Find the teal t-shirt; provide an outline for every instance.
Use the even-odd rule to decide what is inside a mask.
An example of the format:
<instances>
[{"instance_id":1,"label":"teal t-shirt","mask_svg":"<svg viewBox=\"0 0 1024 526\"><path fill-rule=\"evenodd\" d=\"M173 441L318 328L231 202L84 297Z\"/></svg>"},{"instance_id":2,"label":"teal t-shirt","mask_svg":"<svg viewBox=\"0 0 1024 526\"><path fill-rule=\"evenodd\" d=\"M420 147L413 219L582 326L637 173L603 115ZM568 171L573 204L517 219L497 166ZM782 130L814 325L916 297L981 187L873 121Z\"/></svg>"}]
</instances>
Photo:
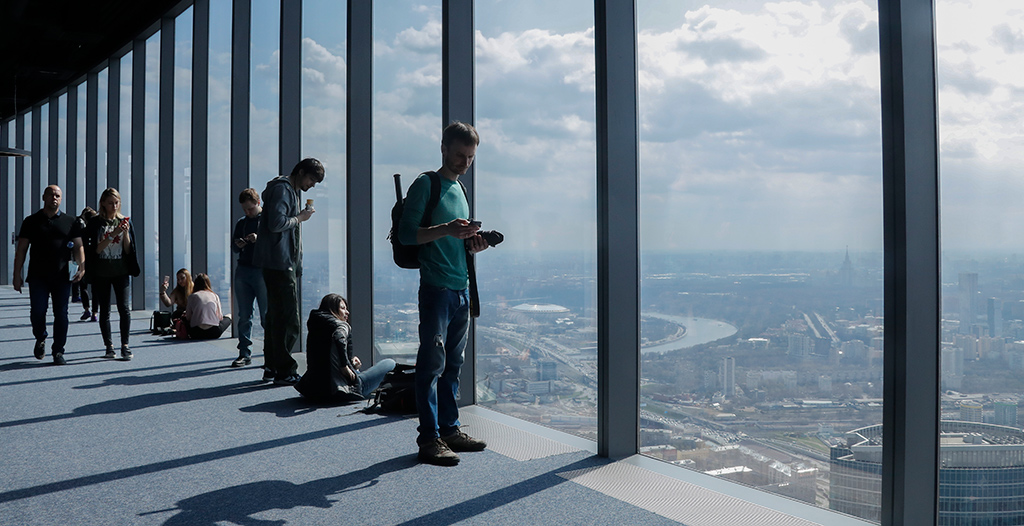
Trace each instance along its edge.
<instances>
[{"instance_id":1,"label":"teal t-shirt","mask_svg":"<svg viewBox=\"0 0 1024 526\"><path fill-rule=\"evenodd\" d=\"M421 245L419 254L421 283L456 290L466 289L469 283L464 241L450 236L446 236L433 242ZM415 244L416 234L429 198L431 182L429 175L421 174L410 187L405 203L399 231L401 243L408 245ZM469 219L469 207L467 199L459 183L440 176L441 187L439 201L433 212L429 222L431 226L449 222L457 218Z\"/></svg>"}]
</instances>

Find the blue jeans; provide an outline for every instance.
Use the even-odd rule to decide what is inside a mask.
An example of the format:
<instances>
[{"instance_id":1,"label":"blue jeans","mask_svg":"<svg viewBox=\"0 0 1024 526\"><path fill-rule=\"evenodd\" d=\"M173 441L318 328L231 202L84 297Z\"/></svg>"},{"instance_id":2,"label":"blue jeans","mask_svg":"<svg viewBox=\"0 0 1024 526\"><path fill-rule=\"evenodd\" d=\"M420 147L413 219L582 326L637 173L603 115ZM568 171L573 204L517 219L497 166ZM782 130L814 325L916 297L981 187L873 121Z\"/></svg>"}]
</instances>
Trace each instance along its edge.
<instances>
[{"instance_id":1,"label":"blue jeans","mask_svg":"<svg viewBox=\"0 0 1024 526\"><path fill-rule=\"evenodd\" d=\"M463 363L470 318L467 289L453 290L421 284L419 291L419 328L420 346L418 350L415 377L415 395L420 422L417 443L421 445L431 442L436 438L454 433L459 426L457 399L459 394L459 377Z\"/></svg>"},{"instance_id":2,"label":"blue jeans","mask_svg":"<svg viewBox=\"0 0 1024 526\"><path fill-rule=\"evenodd\" d=\"M384 359L364 371L357 371L356 373L360 381L361 393L364 398L368 398L370 394L379 386L387 372L389 372L395 368L396 362L391 359Z\"/></svg>"},{"instance_id":3,"label":"blue jeans","mask_svg":"<svg viewBox=\"0 0 1024 526\"><path fill-rule=\"evenodd\" d=\"M267 291L261 269L254 267L238 265L235 274L234 289L237 307L237 315L238 343L239 357L251 358L253 305L254 300L258 306L261 327L265 327L264 322L267 311Z\"/></svg>"},{"instance_id":4,"label":"blue jeans","mask_svg":"<svg viewBox=\"0 0 1024 526\"><path fill-rule=\"evenodd\" d=\"M45 278L34 278L29 283L30 309L30 319L34 336L37 341L45 340L48 335L46 328L46 319L49 302L52 298L54 314L53 331L53 343L51 347L53 354L63 353L67 338L69 324L68 317L68 307L70 296L70 282L65 275Z\"/></svg>"}]
</instances>

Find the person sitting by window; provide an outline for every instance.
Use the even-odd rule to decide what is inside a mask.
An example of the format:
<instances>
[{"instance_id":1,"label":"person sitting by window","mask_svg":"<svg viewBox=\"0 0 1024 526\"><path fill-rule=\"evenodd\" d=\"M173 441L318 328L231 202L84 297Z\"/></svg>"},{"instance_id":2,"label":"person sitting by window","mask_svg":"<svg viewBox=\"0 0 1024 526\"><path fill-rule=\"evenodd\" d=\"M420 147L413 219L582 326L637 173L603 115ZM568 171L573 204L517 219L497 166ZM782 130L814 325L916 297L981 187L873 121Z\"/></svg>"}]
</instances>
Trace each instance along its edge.
<instances>
[{"instance_id":1,"label":"person sitting by window","mask_svg":"<svg viewBox=\"0 0 1024 526\"><path fill-rule=\"evenodd\" d=\"M323 297L318 310L311 310L307 324L307 370L295 387L303 396L320 403L342 403L365 398L380 385L386 373L395 368L395 360L383 359L365 371L360 371L361 361L353 355L350 335L351 327L347 322L349 314L347 301L341 296L333 293Z\"/></svg>"},{"instance_id":2,"label":"person sitting by window","mask_svg":"<svg viewBox=\"0 0 1024 526\"><path fill-rule=\"evenodd\" d=\"M194 285L192 277L189 271L184 268L180 268L176 274L176 286L168 295L167 291L169 284L169 276L165 276L160 286L160 300L163 305L167 307L173 307L172 316L172 321L181 318L185 311L189 296L192 294Z\"/></svg>"},{"instance_id":3,"label":"person sitting by window","mask_svg":"<svg viewBox=\"0 0 1024 526\"><path fill-rule=\"evenodd\" d=\"M203 273L195 275L193 292L188 298L185 311L181 319L187 324L189 339L218 339L231 324L231 318L222 315L220 297L212 291L209 277Z\"/></svg>"}]
</instances>

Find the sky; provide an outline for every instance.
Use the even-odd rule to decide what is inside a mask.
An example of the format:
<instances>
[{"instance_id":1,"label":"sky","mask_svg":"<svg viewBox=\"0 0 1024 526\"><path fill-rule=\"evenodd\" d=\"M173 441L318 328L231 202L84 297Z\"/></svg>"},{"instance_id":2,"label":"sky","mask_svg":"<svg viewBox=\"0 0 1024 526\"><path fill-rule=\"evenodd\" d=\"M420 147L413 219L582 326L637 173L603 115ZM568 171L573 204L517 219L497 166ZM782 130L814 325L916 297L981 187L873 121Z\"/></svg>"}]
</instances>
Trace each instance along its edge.
<instances>
[{"instance_id":1,"label":"sky","mask_svg":"<svg viewBox=\"0 0 1024 526\"><path fill-rule=\"evenodd\" d=\"M875 2L858 0L784 1L726 0L712 3L684 0L642 0L638 2L641 157L640 233L643 250L882 250L881 154L877 8ZM595 124L593 3L588 1L482 0L476 3L476 121L482 139L477 158L477 219L505 233L509 251L566 250L592 254L596 246ZM1024 184L1018 175L1024 149L1024 7L1012 2L938 1L937 6L943 247L952 250L1018 250L1024 208L1017 206ZM395 0L374 3L374 156L375 228L383 249L393 197L391 173L402 173L406 187L417 173L440 165L440 4ZM332 205L322 233L344 231L345 14L342 2L305 0L303 40L303 155L319 156L333 175L314 195ZM277 173L277 1L259 0L253 4L251 181L257 188ZM211 156L224 151L230 83L227 32L214 32L211 61ZM179 21L177 87L188 86L191 22ZM215 0L211 5L216 28L229 23L230 2ZM176 126L177 157L187 159L188 126ZM156 68L150 68L148 113L155 113ZM176 115L185 122L190 99L186 93L176 99ZM155 124L149 119L148 138L156 143ZM153 38L147 63L160 48Z\"/></svg>"}]
</instances>

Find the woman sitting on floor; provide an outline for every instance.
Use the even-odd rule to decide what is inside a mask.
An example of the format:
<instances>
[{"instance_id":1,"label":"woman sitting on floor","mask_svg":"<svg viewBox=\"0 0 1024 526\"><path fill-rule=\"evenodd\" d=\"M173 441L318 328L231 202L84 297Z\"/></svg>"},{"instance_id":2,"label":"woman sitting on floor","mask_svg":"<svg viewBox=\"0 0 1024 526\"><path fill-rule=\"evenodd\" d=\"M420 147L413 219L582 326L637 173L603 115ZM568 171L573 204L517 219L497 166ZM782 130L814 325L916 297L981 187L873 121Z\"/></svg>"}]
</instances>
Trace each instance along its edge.
<instances>
[{"instance_id":1,"label":"woman sitting on floor","mask_svg":"<svg viewBox=\"0 0 1024 526\"><path fill-rule=\"evenodd\" d=\"M189 339L218 339L231 324L231 318L222 315L221 304L219 296L211 290L211 286L209 278L205 273L195 275L193 291L188 299L182 320L187 324Z\"/></svg>"},{"instance_id":2,"label":"woman sitting on floor","mask_svg":"<svg viewBox=\"0 0 1024 526\"><path fill-rule=\"evenodd\" d=\"M169 277L165 276L160 286L160 292L159 297L162 304L167 307L173 307L171 318L172 322L182 317L189 297L193 292L194 284L191 274L186 268L180 268L176 274L176 286L169 294L167 291L169 284Z\"/></svg>"},{"instance_id":3,"label":"woman sitting on floor","mask_svg":"<svg viewBox=\"0 0 1024 526\"><path fill-rule=\"evenodd\" d=\"M340 295L331 293L322 299L319 309L311 311L307 324L308 330L306 351L307 357L307 370L295 387L303 396L315 401L325 403L341 403L366 397L379 386L386 373L395 368L395 360L385 358L365 371L359 371L361 363L358 357L353 356L350 337L351 327L347 322L349 314L347 301Z\"/></svg>"}]
</instances>

